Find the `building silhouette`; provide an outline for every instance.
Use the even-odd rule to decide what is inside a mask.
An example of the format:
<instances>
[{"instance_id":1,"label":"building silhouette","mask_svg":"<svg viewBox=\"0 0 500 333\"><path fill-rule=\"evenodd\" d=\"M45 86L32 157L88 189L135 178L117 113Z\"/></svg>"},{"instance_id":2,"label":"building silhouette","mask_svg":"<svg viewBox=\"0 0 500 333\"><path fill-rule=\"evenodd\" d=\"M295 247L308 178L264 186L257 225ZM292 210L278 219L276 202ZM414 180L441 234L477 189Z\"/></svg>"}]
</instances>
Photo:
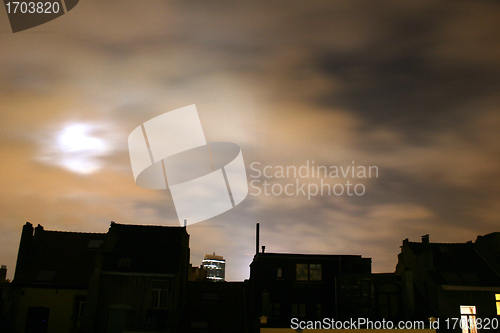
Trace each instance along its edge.
<instances>
[{"instance_id":1,"label":"building silhouette","mask_svg":"<svg viewBox=\"0 0 500 333\"><path fill-rule=\"evenodd\" d=\"M202 259L201 268L205 269L207 273L206 277L209 281L216 282L221 282L225 281L225 259L221 256L215 255L215 251L212 255L208 255L210 254L205 255L203 261Z\"/></svg>"},{"instance_id":2,"label":"building silhouette","mask_svg":"<svg viewBox=\"0 0 500 333\"><path fill-rule=\"evenodd\" d=\"M411 242L405 238L401 247L395 274L401 277L403 287L402 296L409 316L413 318L424 318L433 317L442 319L451 318L463 318L467 321L473 313L478 318L500 319L500 232L495 232L482 236L478 236L475 242L470 241L465 243L431 243L428 235L424 235L421 242Z\"/></svg>"},{"instance_id":3,"label":"building silhouette","mask_svg":"<svg viewBox=\"0 0 500 333\"><path fill-rule=\"evenodd\" d=\"M8 332L13 330L11 323L9 320L13 314L13 291L12 286L10 282L6 277L7 273L7 266L1 264L0 271L0 332Z\"/></svg>"},{"instance_id":4,"label":"building silhouette","mask_svg":"<svg viewBox=\"0 0 500 333\"><path fill-rule=\"evenodd\" d=\"M255 254L250 265L250 278L242 282L213 283L208 278L208 267L215 260L223 262L222 256L209 255L203 269L189 265L189 236L185 227L126 225L112 222L107 233L85 233L50 231L27 222L23 227L13 283L1 283L0 326L3 332L49 333L70 332L95 333L142 332L211 332L272 333L276 329L293 332L290 328L291 319L318 321L328 317L343 320L358 318L393 321L418 320L428 329L431 317L444 323L445 318L463 318L467 320L478 318L500 319L500 232L491 233L465 243L431 243L427 234L418 242L403 241L395 272L378 274L371 273L371 259L356 255L277 253L259 251L258 234ZM457 326L452 332L476 332L470 327L461 329ZM490 332L498 332L498 326L492 326Z\"/></svg>"},{"instance_id":5,"label":"building silhouette","mask_svg":"<svg viewBox=\"0 0 500 333\"><path fill-rule=\"evenodd\" d=\"M185 295L189 261L189 237L184 227L172 227L125 225L112 222L108 232L104 234L48 231L39 225L35 229L30 222L23 227L15 275L12 285L17 291L15 330L21 332L121 332L134 329L141 330L178 331L181 313Z\"/></svg>"}]
</instances>

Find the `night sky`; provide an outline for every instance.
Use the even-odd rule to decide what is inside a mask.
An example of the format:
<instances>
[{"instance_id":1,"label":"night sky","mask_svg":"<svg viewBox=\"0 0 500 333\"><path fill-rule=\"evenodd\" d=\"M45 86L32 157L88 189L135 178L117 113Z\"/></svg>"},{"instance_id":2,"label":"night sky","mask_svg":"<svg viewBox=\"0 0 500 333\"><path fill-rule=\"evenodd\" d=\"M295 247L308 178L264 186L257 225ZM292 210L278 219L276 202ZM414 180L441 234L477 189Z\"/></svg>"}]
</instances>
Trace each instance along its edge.
<instances>
[{"instance_id":1,"label":"night sky","mask_svg":"<svg viewBox=\"0 0 500 333\"><path fill-rule=\"evenodd\" d=\"M0 263L8 266L8 277L12 279L22 226L27 221L53 231L107 232L110 222L151 225L179 225L170 192L142 189L134 183L126 140L133 129L159 114L196 103L207 141L228 141L241 146L249 180L265 181L250 166L258 169L308 165L335 166L377 166L379 177L346 179L363 185L366 193L359 195L260 195L250 186L250 194L238 207L209 220L188 226L192 265L199 266L204 254L215 253L227 259L226 279L239 281L249 277L248 267L255 251L255 223L261 223L261 244L270 252L357 254L372 258L373 272L393 272L403 238L419 241L421 235L430 234L430 242L473 242L477 235L500 231L500 3L496 1L324 1L171 2L151 0L105 1L85 0L59 19L13 35L4 9L0 7ZM346 178L278 178L273 176L268 182L282 187L288 184L345 184Z\"/></svg>"}]
</instances>

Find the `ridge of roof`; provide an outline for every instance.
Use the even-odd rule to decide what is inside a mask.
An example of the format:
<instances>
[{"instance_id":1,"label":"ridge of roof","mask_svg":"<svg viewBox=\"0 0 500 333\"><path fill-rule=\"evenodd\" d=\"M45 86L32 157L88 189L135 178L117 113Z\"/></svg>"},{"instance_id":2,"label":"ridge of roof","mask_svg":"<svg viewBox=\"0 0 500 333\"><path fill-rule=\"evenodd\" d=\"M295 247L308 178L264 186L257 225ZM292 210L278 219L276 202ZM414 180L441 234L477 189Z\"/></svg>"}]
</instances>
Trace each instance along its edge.
<instances>
[{"instance_id":1,"label":"ridge of roof","mask_svg":"<svg viewBox=\"0 0 500 333\"><path fill-rule=\"evenodd\" d=\"M106 235L106 233L102 233L86 232L68 231L49 230L43 230L44 233L52 233L69 234L77 234L94 235Z\"/></svg>"},{"instance_id":2,"label":"ridge of roof","mask_svg":"<svg viewBox=\"0 0 500 333\"><path fill-rule=\"evenodd\" d=\"M468 241L466 242L462 242L450 243L446 243L430 242L429 245L462 245L473 244L473 242L472 241ZM422 242L418 242L408 241L408 243L415 244L423 244Z\"/></svg>"},{"instance_id":3,"label":"ridge of roof","mask_svg":"<svg viewBox=\"0 0 500 333\"><path fill-rule=\"evenodd\" d=\"M146 227L165 228L172 228L179 229L183 229L186 227L180 226L172 226L154 225L147 225L129 224L117 223L113 221L111 221L111 225L109 226L114 226L137 227Z\"/></svg>"}]
</instances>

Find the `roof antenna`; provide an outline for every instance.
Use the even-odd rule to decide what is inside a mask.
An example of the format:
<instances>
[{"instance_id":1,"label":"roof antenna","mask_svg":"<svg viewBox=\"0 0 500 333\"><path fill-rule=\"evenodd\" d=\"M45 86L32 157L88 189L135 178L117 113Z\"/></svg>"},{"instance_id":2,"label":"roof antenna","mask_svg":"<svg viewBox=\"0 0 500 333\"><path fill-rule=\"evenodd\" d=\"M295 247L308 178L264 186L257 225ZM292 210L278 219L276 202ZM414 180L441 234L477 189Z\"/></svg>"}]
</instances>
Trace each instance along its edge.
<instances>
[{"instance_id":1,"label":"roof antenna","mask_svg":"<svg viewBox=\"0 0 500 333\"><path fill-rule=\"evenodd\" d=\"M260 234L259 227L259 223L256 223L256 256L259 252L259 242Z\"/></svg>"}]
</instances>

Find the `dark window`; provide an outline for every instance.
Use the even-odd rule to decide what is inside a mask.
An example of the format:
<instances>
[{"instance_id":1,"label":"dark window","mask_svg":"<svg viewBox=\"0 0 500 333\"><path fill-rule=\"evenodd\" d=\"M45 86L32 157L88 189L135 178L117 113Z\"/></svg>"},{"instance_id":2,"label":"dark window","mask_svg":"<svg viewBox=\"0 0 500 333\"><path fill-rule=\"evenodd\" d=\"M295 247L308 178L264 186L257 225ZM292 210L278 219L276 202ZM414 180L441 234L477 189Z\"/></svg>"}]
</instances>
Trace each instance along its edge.
<instances>
[{"instance_id":1,"label":"dark window","mask_svg":"<svg viewBox=\"0 0 500 333\"><path fill-rule=\"evenodd\" d=\"M129 258L121 258L118 265L119 268L130 268L131 264L131 259Z\"/></svg>"},{"instance_id":2,"label":"dark window","mask_svg":"<svg viewBox=\"0 0 500 333\"><path fill-rule=\"evenodd\" d=\"M277 276L278 278L282 278L282 268L280 267L278 268L277 269Z\"/></svg>"},{"instance_id":3,"label":"dark window","mask_svg":"<svg viewBox=\"0 0 500 333\"><path fill-rule=\"evenodd\" d=\"M306 305L304 304L300 304L299 307L299 316L301 317L305 317L306 315Z\"/></svg>"},{"instance_id":4,"label":"dark window","mask_svg":"<svg viewBox=\"0 0 500 333\"><path fill-rule=\"evenodd\" d=\"M276 317L280 317L280 303L274 303L273 306L273 315Z\"/></svg>"},{"instance_id":5,"label":"dark window","mask_svg":"<svg viewBox=\"0 0 500 333\"><path fill-rule=\"evenodd\" d=\"M291 316L294 317L298 317L298 304L294 303L292 305L291 312Z\"/></svg>"},{"instance_id":6,"label":"dark window","mask_svg":"<svg viewBox=\"0 0 500 333\"><path fill-rule=\"evenodd\" d=\"M322 279L322 269L321 264L305 264L299 263L301 264L296 264L296 280L299 281L321 281Z\"/></svg>"},{"instance_id":7,"label":"dark window","mask_svg":"<svg viewBox=\"0 0 500 333\"><path fill-rule=\"evenodd\" d=\"M73 318L80 319L83 317L83 314L85 306L86 296L84 295L75 295L74 302Z\"/></svg>"},{"instance_id":8,"label":"dark window","mask_svg":"<svg viewBox=\"0 0 500 333\"><path fill-rule=\"evenodd\" d=\"M307 281L308 279L308 264L297 264L296 267L296 279L299 281Z\"/></svg>"},{"instance_id":9,"label":"dark window","mask_svg":"<svg viewBox=\"0 0 500 333\"><path fill-rule=\"evenodd\" d=\"M151 293L151 307L156 308L162 308L166 307L167 301L167 285L166 281L160 280L153 280L152 282Z\"/></svg>"},{"instance_id":10,"label":"dark window","mask_svg":"<svg viewBox=\"0 0 500 333\"><path fill-rule=\"evenodd\" d=\"M313 281L321 281L322 277L321 266L320 264L310 264L310 280Z\"/></svg>"},{"instance_id":11,"label":"dark window","mask_svg":"<svg viewBox=\"0 0 500 333\"><path fill-rule=\"evenodd\" d=\"M104 241L105 240L99 240L93 239L95 240L90 240L87 246L87 248L99 248Z\"/></svg>"}]
</instances>

